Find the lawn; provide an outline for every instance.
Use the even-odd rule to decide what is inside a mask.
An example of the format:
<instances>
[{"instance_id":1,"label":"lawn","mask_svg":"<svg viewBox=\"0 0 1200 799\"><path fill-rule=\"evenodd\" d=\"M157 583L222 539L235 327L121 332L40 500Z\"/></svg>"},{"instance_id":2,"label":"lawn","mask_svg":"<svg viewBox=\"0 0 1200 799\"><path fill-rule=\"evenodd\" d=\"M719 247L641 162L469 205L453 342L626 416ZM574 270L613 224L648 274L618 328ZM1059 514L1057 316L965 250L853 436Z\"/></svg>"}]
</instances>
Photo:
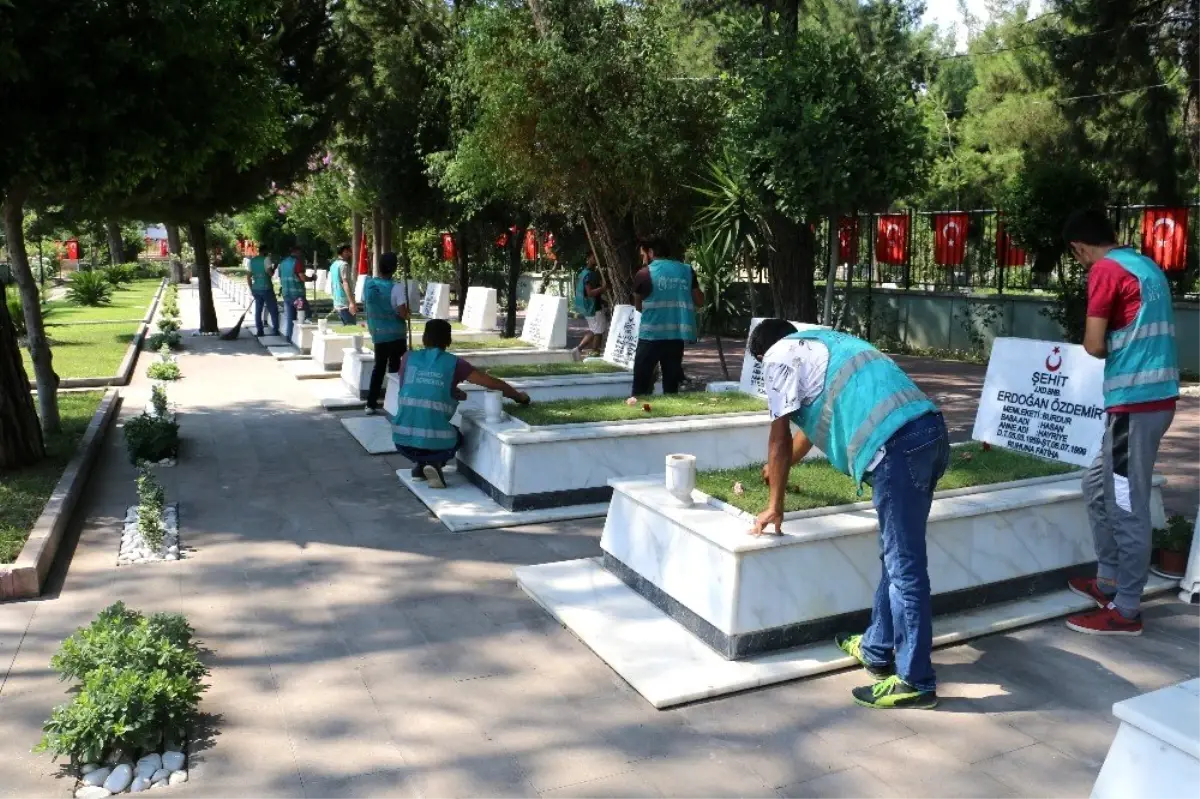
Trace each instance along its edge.
<instances>
[{"instance_id":1,"label":"lawn","mask_svg":"<svg viewBox=\"0 0 1200 799\"><path fill-rule=\"evenodd\" d=\"M585 398L550 401L523 406L512 404L504 406L507 412L533 426L541 426L597 422L604 422L752 412L766 410L765 402L757 397L736 392L719 393L696 392L667 396L654 396L646 399L651 409L646 411L642 400L633 406L627 405L626 400L618 398Z\"/></svg>"},{"instance_id":2,"label":"lawn","mask_svg":"<svg viewBox=\"0 0 1200 799\"><path fill-rule=\"evenodd\" d=\"M94 324L47 325L46 332L50 342L54 370L62 378L102 377L113 376L119 367L129 344L135 336L141 321ZM33 369L28 350L22 346L21 351L26 373L33 383Z\"/></svg>"},{"instance_id":3,"label":"lawn","mask_svg":"<svg viewBox=\"0 0 1200 799\"><path fill-rule=\"evenodd\" d=\"M537 349L533 345L518 338L504 338L496 337L487 339L453 341L449 349L453 352L460 352L476 350L532 349ZM419 338L414 330L414 339Z\"/></svg>"},{"instance_id":4,"label":"lawn","mask_svg":"<svg viewBox=\"0 0 1200 799\"><path fill-rule=\"evenodd\" d=\"M96 307L74 305L66 298L50 301L43 306L43 313L46 326L72 324L84 322L141 321L145 315L150 303L162 280L156 278L138 280L114 290L110 304Z\"/></svg>"},{"instance_id":5,"label":"lawn","mask_svg":"<svg viewBox=\"0 0 1200 799\"><path fill-rule=\"evenodd\" d=\"M54 487L75 450L104 395L101 391L58 394L58 399L63 431L47 440L47 458L34 466L9 472L0 472L0 563L12 563L18 556L31 527L40 515Z\"/></svg>"},{"instance_id":6,"label":"lawn","mask_svg":"<svg viewBox=\"0 0 1200 799\"><path fill-rule=\"evenodd\" d=\"M508 365L486 368L487 373L493 376L503 378L548 377L554 376L596 374L623 373L628 371L604 361L568 361L559 363L525 364Z\"/></svg>"},{"instance_id":7,"label":"lawn","mask_svg":"<svg viewBox=\"0 0 1200 799\"><path fill-rule=\"evenodd\" d=\"M951 463L936 488L944 490L992 484L1022 479L1061 474L1077 470L1077 466L1046 461L1030 456L995 447L985 451L980 443L972 443L951 449ZM823 459L800 463L792 468L785 498L785 513L871 500L871 488L864 485L862 496L858 496L852 479L838 472ZM697 474L697 488L707 494L747 512L755 514L767 508L770 488L761 480L761 464L741 468L703 472ZM745 492L739 495L734 493L734 485L740 482Z\"/></svg>"}]
</instances>

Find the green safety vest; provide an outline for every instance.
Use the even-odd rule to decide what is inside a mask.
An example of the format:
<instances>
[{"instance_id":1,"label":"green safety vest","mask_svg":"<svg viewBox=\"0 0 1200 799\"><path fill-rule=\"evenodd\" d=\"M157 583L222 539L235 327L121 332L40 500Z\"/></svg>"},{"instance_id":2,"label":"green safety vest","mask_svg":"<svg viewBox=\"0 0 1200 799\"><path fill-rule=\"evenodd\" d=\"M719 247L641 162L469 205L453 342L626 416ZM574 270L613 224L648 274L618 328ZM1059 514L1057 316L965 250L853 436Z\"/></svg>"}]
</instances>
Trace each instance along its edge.
<instances>
[{"instance_id":1,"label":"green safety vest","mask_svg":"<svg viewBox=\"0 0 1200 799\"><path fill-rule=\"evenodd\" d=\"M256 256L251 258L249 264L252 286L252 290L257 291L262 291L273 290L270 274L268 273L265 256Z\"/></svg>"},{"instance_id":2,"label":"green safety vest","mask_svg":"<svg viewBox=\"0 0 1200 799\"><path fill-rule=\"evenodd\" d=\"M1107 256L1135 277L1139 284L1140 304L1136 318L1125 328L1108 331L1103 386L1105 408L1171 399L1179 396L1179 374L1172 301L1169 286L1161 268L1150 259L1129 248L1120 248L1109 252Z\"/></svg>"},{"instance_id":3,"label":"green safety vest","mask_svg":"<svg viewBox=\"0 0 1200 799\"><path fill-rule=\"evenodd\" d=\"M340 259L336 259L331 264L329 269L330 289L334 308L339 308L348 307L349 303L343 283L344 274L347 264Z\"/></svg>"},{"instance_id":4,"label":"green safety vest","mask_svg":"<svg viewBox=\"0 0 1200 799\"><path fill-rule=\"evenodd\" d=\"M652 287L651 294L643 300L642 313L639 329L639 338L645 340L675 340L694 341L696 337L696 313L692 293L692 268L678 261L657 259L649 265Z\"/></svg>"},{"instance_id":5,"label":"green safety vest","mask_svg":"<svg viewBox=\"0 0 1200 799\"><path fill-rule=\"evenodd\" d=\"M458 431L450 422L457 409L458 403L452 396L453 375L458 358L440 349L422 349L408 353L398 400L398 411L392 422L393 443L397 445L430 450L452 449L457 443Z\"/></svg>"},{"instance_id":6,"label":"green safety vest","mask_svg":"<svg viewBox=\"0 0 1200 799\"><path fill-rule=\"evenodd\" d=\"M593 272L590 268L586 267L581 272L576 288L575 303L577 312L586 317L592 317L596 312L596 299L588 296L587 292L588 286L588 281Z\"/></svg>"},{"instance_id":7,"label":"green safety vest","mask_svg":"<svg viewBox=\"0 0 1200 799\"><path fill-rule=\"evenodd\" d=\"M283 259L279 267L278 272L283 298L289 301L305 296L304 283L295 274L296 259L290 256Z\"/></svg>"},{"instance_id":8,"label":"green safety vest","mask_svg":"<svg viewBox=\"0 0 1200 799\"><path fill-rule=\"evenodd\" d=\"M373 343L385 343L404 339L406 334L405 322L397 316L394 308L391 303L391 292L394 285L393 281L377 277L368 277L364 284L363 299L368 327Z\"/></svg>"}]
</instances>

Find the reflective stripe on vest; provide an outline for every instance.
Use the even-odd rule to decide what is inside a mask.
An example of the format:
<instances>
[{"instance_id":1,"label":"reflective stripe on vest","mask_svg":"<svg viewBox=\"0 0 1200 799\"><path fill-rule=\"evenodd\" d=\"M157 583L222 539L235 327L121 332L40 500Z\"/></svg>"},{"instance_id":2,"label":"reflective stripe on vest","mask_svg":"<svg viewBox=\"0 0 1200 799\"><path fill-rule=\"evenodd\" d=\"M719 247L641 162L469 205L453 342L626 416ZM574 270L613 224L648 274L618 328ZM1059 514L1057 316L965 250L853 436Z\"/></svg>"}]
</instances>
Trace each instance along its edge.
<instances>
[{"instance_id":1,"label":"reflective stripe on vest","mask_svg":"<svg viewBox=\"0 0 1200 799\"><path fill-rule=\"evenodd\" d=\"M458 358L439 349L422 349L408 353L399 394L397 414L392 421L393 442L397 445L430 450L445 450L456 446L459 432L449 423L458 406L452 395L453 376Z\"/></svg>"},{"instance_id":2,"label":"reflective stripe on vest","mask_svg":"<svg viewBox=\"0 0 1200 799\"><path fill-rule=\"evenodd\" d=\"M257 256L250 259L249 265L252 284L253 291L264 291L272 289L270 276L267 271L265 256Z\"/></svg>"},{"instance_id":3,"label":"reflective stripe on vest","mask_svg":"<svg viewBox=\"0 0 1200 799\"><path fill-rule=\"evenodd\" d=\"M295 271L296 259L290 256L282 260L278 271L282 293L285 299L296 299L304 296L303 284L296 276Z\"/></svg>"},{"instance_id":4,"label":"reflective stripe on vest","mask_svg":"<svg viewBox=\"0 0 1200 799\"><path fill-rule=\"evenodd\" d=\"M695 308L691 293L693 274L690 267L680 262L660 259L652 262L649 266L652 293L643 300L641 321L639 327L639 338L647 340L678 340L693 341L696 337L696 323Z\"/></svg>"},{"instance_id":5,"label":"reflective stripe on vest","mask_svg":"<svg viewBox=\"0 0 1200 799\"><path fill-rule=\"evenodd\" d=\"M887 357L877 350L871 349L857 353L844 363L837 373L829 382L826 390L833 395L840 394L850 380L858 370L873 361ZM827 440L833 415L833 403L825 403L813 434L822 440Z\"/></svg>"},{"instance_id":6,"label":"reflective stripe on vest","mask_svg":"<svg viewBox=\"0 0 1200 799\"><path fill-rule=\"evenodd\" d=\"M1163 272L1153 261L1127 247L1121 247L1110 251L1106 256L1134 277L1138 283L1140 303L1135 319L1124 328L1110 331L1106 337L1108 353L1105 359L1103 388L1105 408L1173 399L1179 395L1179 370L1174 336L1175 330L1170 287Z\"/></svg>"},{"instance_id":7,"label":"reflective stripe on vest","mask_svg":"<svg viewBox=\"0 0 1200 799\"><path fill-rule=\"evenodd\" d=\"M456 404L412 397L407 397L403 396L398 399L398 405L404 407L420 408L438 411L452 416L456 411Z\"/></svg>"},{"instance_id":8,"label":"reflective stripe on vest","mask_svg":"<svg viewBox=\"0 0 1200 799\"><path fill-rule=\"evenodd\" d=\"M370 277L364 283L363 302L369 332L374 342L385 343L404 339L406 332L405 322L396 316L396 312L391 302L391 293L394 285L392 281L384 278Z\"/></svg>"},{"instance_id":9,"label":"reflective stripe on vest","mask_svg":"<svg viewBox=\"0 0 1200 799\"><path fill-rule=\"evenodd\" d=\"M457 431L453 429L448 430L431 428L420 428L402 425L392 425L393 435L426 439L449 440L456 440L458 435ZM437 449L438 447L421 446L418 448L431 449ZM409 446L417 446L410 443Z\"/></svg>"}]
</instances>

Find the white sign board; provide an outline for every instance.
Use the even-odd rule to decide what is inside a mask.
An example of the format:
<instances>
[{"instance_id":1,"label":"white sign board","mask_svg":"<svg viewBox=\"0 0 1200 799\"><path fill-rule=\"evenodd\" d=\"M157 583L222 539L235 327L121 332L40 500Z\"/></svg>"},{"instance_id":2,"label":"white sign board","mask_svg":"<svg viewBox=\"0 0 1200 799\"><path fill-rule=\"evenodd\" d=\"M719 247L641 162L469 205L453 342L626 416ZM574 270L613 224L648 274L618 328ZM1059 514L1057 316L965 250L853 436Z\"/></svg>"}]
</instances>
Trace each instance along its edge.
<instances>
[{"instance_id":1,"label":"white sign board","mask_svg":"<svg viewBox=\"0 0 1200 799\"><path fill-rule=\"evenodd\" d=\"M638 342L641 314L632 305L623 304L613 307L611 323L605 345L603 359L611 364L627 369L632 369Z\"/></svg>"},{"instance_id":2,"label":"white sign board","mask_svg":"<svg viewBox=\"0 0 1200 799\"><path fill-rule=\"evenodd\" d=\"M741 392L765 398L766 394L765 389L762 364L751 355L750 348L750 338L756 328L765 318L757 318L752 319L748 330L740 379L739 388ZM830 329L826 326L794 322L790 323L799 331L814 329Z\"/></svg>"},{"instance_id":3,"label":"white sign board","mask_svg":"<svg viewBox=\"0 0 1200 799\"><path fill-rule=\"evenodd\" d=\"M1092 357L1079 345L1019 338L996 338L993 345L972 436L976 440L1049 459L1088 467L1099 453L1106 419L1103 404L1103 361Z\"/></svg>"},{"instance_id":4,"label":"white sign board","mask_svg":"<svg viewBox=\"0 0 1200 799\"><path fill-rule=\"evenodd\" d=\"M328 269L317 270L317 275L315 285L317 291L324 293L331 293L330 273Z\"/></svg>"},{"instance_id":5,"label":"white sign board","mask_svg":"<svg viewBox=\"0 0 1200 799\"><path fill-rule=\"evenodd\" d=\"M543 349L559 349L566 347L567 309L567 302L566 298L543 294L535 294L530 297L520 338L531 345Z\"/></svg>"},{"instance_id":6,"label":"white sign board","mask_svg":"<svg viewBox=\"0 0 1200 799\"><path fill-rule=\"evenodd\" d=\"M473 286L468 288L464 305L462 322L465 327L471 330L486 331L492 331L496 328L497 308L497 293L495 289L481 286Z\"/></svg>"},{"instance_id":7,"label":"white sign board","mask_svg":"<svg viewBox=\"0 0 1200 799\"><path fill-rule=\"evenodd\" d=\"M440 283L429 283L427 287L420 306L420 314L427 319L449 319L449 298L450 288L448 284Z\"/></svg>"},{"instance_id":8,"label":"white sign board","mask_svg":"<svg viewBox=\"0 0 1200 799\"><path fill-rule=\"evenodd\" d=\"M356 280L355 284L354 293L355 303L363 303L363 296L367 275L360 274L356 276Z\"/></svg>"}]
</instances>

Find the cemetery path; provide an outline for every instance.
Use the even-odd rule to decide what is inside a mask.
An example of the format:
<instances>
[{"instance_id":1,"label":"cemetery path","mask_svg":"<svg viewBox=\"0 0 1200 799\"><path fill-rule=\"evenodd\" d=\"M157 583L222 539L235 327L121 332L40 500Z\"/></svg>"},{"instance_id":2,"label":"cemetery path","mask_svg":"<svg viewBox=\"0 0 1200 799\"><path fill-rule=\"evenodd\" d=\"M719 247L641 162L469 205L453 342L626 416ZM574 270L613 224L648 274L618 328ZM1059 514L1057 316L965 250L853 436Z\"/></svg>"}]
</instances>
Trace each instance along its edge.
<instances>
[{"instance_id":1,"label":"cemetery path","mask_svg":"<svg viewBox=\"0 0 1200 799\"><path fill-rule=\"evenodd\" d=\"M1161 599L1147 609L1147 635L1135 640L1092 639L1072 633L1055 621L936 652L943 706L938 712L875 713L850 705L848 690L864 680L860 672L844 672L658 712L515 587L511 567L597 555L600 520L449 534L399 485L393 473L403 459L367 456L302 383L294 380L250 338L232 342L188 337L180 361L185 378L168 390L181 413L184 448L178 467L161 471L171 500L179 502L185 561L116 568L121 519L134 498L133 476L118 433L110 435L47 594L35 601L0 604L0 796L69 796L71 784L46 757L29 753L52 706L68 698L47 664L62 639L118 598L143 611L182 611L194 625L212 669L188 784L170 788L170 796L897 796L1082 796L1088 793L1116 729L1108 709L1116 701L1197 675L1200 619L1196 609ZM125 395L123 418L140 411L150 395L143 364ZM185 331L196 323L194 291L182 295ZM237 318L230 307L221 307L223 329Z\"/></svg>"}]
</instances>

